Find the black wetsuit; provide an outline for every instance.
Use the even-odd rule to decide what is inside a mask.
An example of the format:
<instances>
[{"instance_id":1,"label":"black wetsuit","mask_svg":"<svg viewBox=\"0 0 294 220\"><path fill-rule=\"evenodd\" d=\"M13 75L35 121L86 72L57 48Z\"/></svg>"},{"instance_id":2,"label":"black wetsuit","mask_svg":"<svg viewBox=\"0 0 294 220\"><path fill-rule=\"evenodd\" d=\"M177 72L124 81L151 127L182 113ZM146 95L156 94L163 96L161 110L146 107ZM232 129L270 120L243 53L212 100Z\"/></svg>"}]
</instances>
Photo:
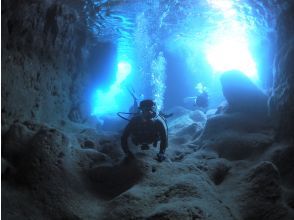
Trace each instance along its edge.
<instances>
[{"instance_id":1,"label":"black wetsuit","mask_svg":"<svg viewBox=\"0 0 294 220\"><path fill-rule=\"evenodd\" d=\"M206 108L208 107L208 96L207 92L202 92L204 93L199 94L196 99L195 102L195 104L197 107Z\"/></svg>"},{"instance_id":2,"label":"black wetsuit","mask_svg":"<svg viewBox=\"0 0 294 220\"><path fill-rule=\"evenodd\" d=\"M131 153L128 146L128 137L131 136L132 140L135 145L142 144L151 144L160 141L160 153L164 153L167 146L167 133L165 127L163 123L160 119L155 118L155 119L146 120L141 116L135 116L137 117L133 117L129 123L125 128L123 134L121 138L121 145L123 150L125 154L129 154Z\"/></svg>"}]
</instances>

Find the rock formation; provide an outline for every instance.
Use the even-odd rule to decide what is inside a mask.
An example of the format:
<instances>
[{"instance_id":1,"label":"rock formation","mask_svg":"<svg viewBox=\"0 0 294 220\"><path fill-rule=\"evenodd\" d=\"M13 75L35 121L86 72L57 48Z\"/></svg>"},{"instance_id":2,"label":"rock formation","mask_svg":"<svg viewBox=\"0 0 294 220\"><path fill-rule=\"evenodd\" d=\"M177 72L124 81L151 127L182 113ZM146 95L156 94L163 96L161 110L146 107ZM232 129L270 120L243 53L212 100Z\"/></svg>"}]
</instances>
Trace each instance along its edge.
<instances>
[{"instance_id":1,"label":"rock formation","mask_svg":"<svg viewBox=\"0 0 294 220\"><path fill-rule=\"evenodd\" d=\"M290 4L289 8L283 13L279 16L277 26L278 39L276 57L275 63L274 80L274 85L272 91L272 96L270 102L270 108L272 116L275 120L278 132L278 135L282 138L286 137L293 139L293 128L294 124L293 120L294 116L293 97L294 91L293 60L294 52L293 41L294 31L293 33L294 18L293 14L294 8L293 4Z\"/></svg>"}]
</instances>

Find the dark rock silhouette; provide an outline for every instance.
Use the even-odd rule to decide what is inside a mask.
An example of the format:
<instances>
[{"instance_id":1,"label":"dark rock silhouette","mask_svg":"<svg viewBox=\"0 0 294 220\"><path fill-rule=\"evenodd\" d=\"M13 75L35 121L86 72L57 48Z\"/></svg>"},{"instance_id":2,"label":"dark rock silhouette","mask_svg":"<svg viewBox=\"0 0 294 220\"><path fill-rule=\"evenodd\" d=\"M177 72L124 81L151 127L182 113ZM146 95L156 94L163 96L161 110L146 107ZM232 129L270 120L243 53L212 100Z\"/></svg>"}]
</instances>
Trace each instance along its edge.
<instances>
[{"instance_id":1,"label":"dark rock silhouette","mask_svg":"<svg viewBox=\"0 0 294 220\"><path fill-rule=\"evenodd\" d=\"M250 116L255 117L266 116L268 112L267 107L267 98L265 94L259 89L257 87L245 74L237 70L234 70L223 73L220 79L222 87L223 94L226 99L228 103L228 107L227 112L240 112L249 114L253 114Z\"/></svg>"},{"instance_id":2,"label":"dark rock silhouette","mask_svg":"<svg viewBox=\"0 0 294 220\"><path fill-rule=\"evenodd\" d=\"M98 196L108 200L112 199L126 191L136 184L142 179L144 172L143 168L139 161L135 160L130 160L126 159L119 164L112 166L101 166L93 168L88 171L88 175L90 182L90 186L94 193L97 193Z\"/></svg>"}]
</instances>

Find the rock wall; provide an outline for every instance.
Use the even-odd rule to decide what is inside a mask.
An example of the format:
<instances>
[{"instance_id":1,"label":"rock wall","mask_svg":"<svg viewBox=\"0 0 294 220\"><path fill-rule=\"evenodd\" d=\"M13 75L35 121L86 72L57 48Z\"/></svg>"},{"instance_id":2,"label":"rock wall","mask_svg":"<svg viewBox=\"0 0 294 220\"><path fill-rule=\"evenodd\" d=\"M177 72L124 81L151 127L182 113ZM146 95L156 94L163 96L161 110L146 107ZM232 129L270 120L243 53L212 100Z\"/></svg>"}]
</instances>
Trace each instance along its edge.
<instances>
[{"instance_id":1,"label":"rock wall","mask_svg":"<svg viewBox=\"0 0 294 220\"><path fill-rule=\"evenodd\" d=\"M14 0L10 1L6 0L2 2L2 77L1 93L2 106L1 110L2 116L2 131L7 129L13 121L17 120L22 121L30 120L52 124L59 126L64 125L68 119L75 121L82 120L80 105L87 80L83 67L87 52L87 36L86 25L84 25L84 18L71 5L58 1L49 0L45 1L32 0L28 1Z\"/></svg>"},{"instance_id":2,"label":"rock wall","mask_svg":"<svg viewBox=\"0 0 294 220\"><path fill-rule=\"evenodd\" d=\"M294 95L293 97L294 91L294 32L294 3L289 4L288 9L281 13L278 19L277 25L277 29L278 39L277 45L278 50L276 56L274 79L273 91L272 96L270 102L270 106L271 114L275 120L278 132L279 138L287 137L293 138L294 122Z\"/></svg>"}]
</instances>

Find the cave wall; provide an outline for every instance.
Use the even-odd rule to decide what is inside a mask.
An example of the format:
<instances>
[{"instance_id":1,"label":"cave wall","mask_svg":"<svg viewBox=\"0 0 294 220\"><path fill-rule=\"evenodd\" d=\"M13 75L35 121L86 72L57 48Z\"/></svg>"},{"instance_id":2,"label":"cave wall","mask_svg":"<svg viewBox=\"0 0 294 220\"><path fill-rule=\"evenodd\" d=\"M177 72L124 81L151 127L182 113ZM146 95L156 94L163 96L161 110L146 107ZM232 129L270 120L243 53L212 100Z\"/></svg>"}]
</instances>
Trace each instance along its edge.
<instances>
[{"instance_id":1,"label":"cave wall","mask_svg":"<svg viewBox=\"0 0 294 220\"><path fill-rule=\"evenodd\" d=\"M63 125L69 120L77 122L81 121L86 112L87 103L83 103L83 92L86 85L89 80L84 72L84 67L87 54L87 44L89 44L85 22L85 19L72 6L61 1L56 1L50 0L44 1L32 0L28 1L14 0L6 0L2 2L2 55L1 96L2 104L1 108L2 120L2 131L9 127L12 122L16 120L22 121L31 120L45 123L54 124L58 126Z\"/></svg>"},{"instance_id":2,"label":"cave wall","mask_svg":"<svg viewBox=\"0 0 294 220\"><path fill-rule=\"evenodd\" d=\"M274 83L272 93L269 104L270 104L270 111L275 123L278 133L277 132L278 138L293 138L294 122L294 55L294 3L290 3L284 12L282 12L278 18L276 27L278 36L277 47L275 62L274 79Z\"/></svg>"}]
</instances>

